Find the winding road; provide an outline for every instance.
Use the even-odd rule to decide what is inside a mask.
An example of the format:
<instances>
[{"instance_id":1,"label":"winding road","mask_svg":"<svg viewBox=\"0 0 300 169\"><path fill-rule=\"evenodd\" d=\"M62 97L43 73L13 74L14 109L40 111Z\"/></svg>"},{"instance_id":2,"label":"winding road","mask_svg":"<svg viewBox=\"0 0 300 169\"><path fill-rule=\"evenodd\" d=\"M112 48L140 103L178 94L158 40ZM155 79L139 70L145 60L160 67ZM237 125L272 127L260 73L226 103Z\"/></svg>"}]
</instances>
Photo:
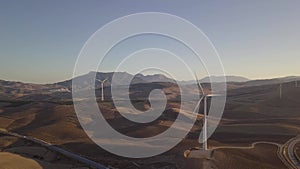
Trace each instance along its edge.
<instances>
[{"instance_id":1,"label":"winding road","mask_svg":"<svg viewBox=\"0 0 300 169\"><path fill-rule=\"evenodd\" d=\"M110 169L103 165L76 154L65 150L60 148L56 146L39 139L26 136L11 132L9 132L3 129L0 129L0 133L3 134L12 136L27 140L35 143L48 148L48 149L59 153L65 155L65 156L80 162L89 166L96 169Z\"/></svg>"},{"instance_id":2,"label":"winding road","mask_svg":"<svg viewBox=\"0 0 300 169\"><path fill-rule=\"evenodd\" d=\"M272 142L262 141L255 142L253 143L249 146L228 146L212 147L208 150L211 151L219 149L253 149L258 144L265 144L274 145L278 147L278 149L277 154L280 159L288 169L300 169L300 163L299 159L300 159L295 153L295 147L297 143L300 143L300 135L288 140L285 144L280 144ZM187 158L189 158L190 152L193 150L187 150L185 156ZM191 158L196 158L195 156L198 156L199 154L203 154L203 150L202 153L194 153ZM196 148L196 150L201 150L198 148ZM199 156L198 158L204 158Z\"/></svg>"},{"instance_id":3,"label":"winding road","mask_svg":"<svg viewBox=\"0 0 300 169\"><path fill-rule=\"evenodd\" d=\"M258 144L265 144L274 145L278 147L278 149L277 154L280 159L285 165L286 166L290 169L296 169L294 168L290 168L291 164L290 162L292 161L287 160L287 159L283 152L284 152L284 145L272 142L262 141L257 141L259 142L255 142L250 145L252 146L225 146L215 147L211 148L214 150L221 149L251 149L256 148L254 147Z\"/></svg>"},{"instance_id":4,"label":"winding road","mask_svg":"<svg viewBox=\"0 0 300 169\"><path fill-rule=\"evenodd\" d=\"M214 147L210 148L213 150L222 149L252 149L258 144L267 144L274 145L278 147L278 153L277 151L278 156L285 165L290 169L300 169L300 162L295 153L295 147L297 143L300 143L300 135L288 140L284 145L272 142L261 141L252 143L251 146L244 146L246 147L240 146L226 146ZM27 140L48 148L50 150L57 152L75 160L76 160L89 166L96 169L110 169L103 165L96 162L88 159L79 155L73 153L60 148L52 144L39 139L26 136L11 132L9 132L3 129L0 129L0 133L3 134L12 136Z\"/></svg>"},{"instance_id":5,"label":"winding road","mask_svg":"<svg viewBox=\"0 0 300 169\"><path fill-rule=\"evenodd\" d=\"M298 137L295 137L286 142L282 147L282 148L281 152L283 156L288 163L289 164L288 167L292 169L300 169L300 164L299 159L298 159L296 154L295 153L295 147L297 143L300 143L300 136L296 136Z\"/></svg>"},{"instance_id":6,"label":"winding road","mask_svg":"<svg viewBox=\"0 0 300 169\"><path fill-rule=\"evenodd\" d=\"M238 147L224 146L211 148L214 150L219 149L251 149L255 147L255 145L260 144L269 144L274 145L278 147L278 151L277 154L278 156L285 165L290 169L300 169L300 163L295 153L295 147L297 143L300 143L300 136L297 136L289 140L284 144L277 144L279 143L261 141L252 143L251 146L245 147Z\"/></svg>"},{"instance_id":7,"label":"winding road","mask_svg":"<svg viewBox=\"0 0 300 169\"><path fill-rule=\"evenodd\" d=\"M257 141L259 142L255 142L251 144L251 146L246 147L248 146L224 146L210 148L213 150L220 149L251 149L256 148L254 147L258 144L267 144L274 145L278 147L281 147L282 145L277 143L264 141Z\"/></svg>"}]
</instances>

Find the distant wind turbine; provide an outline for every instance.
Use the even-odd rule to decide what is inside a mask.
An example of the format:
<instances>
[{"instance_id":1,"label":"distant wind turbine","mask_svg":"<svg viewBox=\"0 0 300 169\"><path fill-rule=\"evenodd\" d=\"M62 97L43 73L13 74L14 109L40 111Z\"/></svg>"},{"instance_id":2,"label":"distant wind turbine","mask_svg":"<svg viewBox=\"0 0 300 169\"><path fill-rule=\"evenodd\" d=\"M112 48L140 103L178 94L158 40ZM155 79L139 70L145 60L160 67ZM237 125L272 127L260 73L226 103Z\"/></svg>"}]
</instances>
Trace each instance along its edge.
<instances>
[{"instance_id":1,"label":"distant wind turbine","mask_svg":"<svg viewBox=\"0 0 300 169\"><path fill-rule=\"evenodd\" d=\"M104 101L104 84L106 80L109 80L107 78L103 80L100 80L96 79L97 82L98 80L101 84L101 93L102 93L101 97L101 101Z\"/></svg>"},{"instance_id":2,"label":"distant wind turbine","mask_svg":"<svg viewBox=\"0 0 300 169\"><path fill-rule=\"evenodd\" d=\"M281 82L279 89L280 100L281 98L282 100L282 84Z\"/></svg>"}]
</instances>

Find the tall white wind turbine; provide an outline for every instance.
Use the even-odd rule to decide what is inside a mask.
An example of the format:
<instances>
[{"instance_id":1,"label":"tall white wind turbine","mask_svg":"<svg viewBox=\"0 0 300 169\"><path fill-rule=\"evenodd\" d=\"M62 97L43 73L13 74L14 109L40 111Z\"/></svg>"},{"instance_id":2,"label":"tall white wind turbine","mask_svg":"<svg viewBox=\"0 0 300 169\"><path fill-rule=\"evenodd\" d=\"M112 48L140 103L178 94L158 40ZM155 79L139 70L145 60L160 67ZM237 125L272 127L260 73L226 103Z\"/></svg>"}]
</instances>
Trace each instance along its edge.
<instances>
[{"instance_id":1,"label":"tall white wind turbine","mask_svg":"<svg viewBox=\"0 0 300 169\"><path fill-rule=\"evenodd\" d=\"M208 150L207 141L208 141L207 134L207 125L208 127L207 120L208 116L207 111L207 99L210 97L217 97L222 95L212 94L204 94L204 117L203 132L203 150L206 151ZM199 136L199 141L200 143L201 139Z\"/></svg>"},{"instance_id":2,"label":"tall white wind turbine","mask_svg":"<svg viewBox=\"0 0 300 169\"><path fill-rule=\"evenodd\" d=\"M199 91L202 91L202 97L200 98L199 105L200 107L200 104L203 98L204 98L204 108L203 125L203 136L202 140L203 142L202 147L203 145L203 150L206 151L207 149L207 98L204 91L198 78L195 72L196 81L197 79L197 84ZM201 142L201 137L199 137L199 142Z\"/></svg>"},{"instance_id":3,"label":"tall white wind turbine","mask_svg":"<svg viewBox=\"0 0 300 169\"><path fill-rule=\"evenodd\" d=\"M207 141L208 141L207 134L207 120L208 116L207 111L207 98L212 97L216 97L221 95L213 94L205 94L205 93L198 78L195 73L195 75L197 82L197 83L199 90L203 91L202 95L204 95L201 98L200 103L203 98L204 98L204 108L203 125L203 138L199 137L199 141L200 143L202 138L203 146L202 144L203 151L207 151L208 150Z\"/></svg>"},{"instance_id":4,"label":"tall white wind turbine","mask_svg":"<svg viewBox=\"0 0 300 169\"><path fill-rule=\"evenodd\" d=\"M98 80L101 84L101 101L104 101L104 85L105 81L109 80L107 78L103 80L100 80L96 79L97 82Z\"/></svg>"},{"instance_id":5,"label":"tall white wind turbine","mask_svg":"<svg viewBox=\"0 0 300 169\"><path fill-rule=\"evenodd\" d=\"M220 96L222 95L214 94L206 94L203 89L200 82L197 77L196 72L195 75L197 81L197 85L200 93L200 91L202 91L200 99L197 104L197 106L200 106L201 103L204 98L204 103L203 128L202 132L203 130L202 138L201 135L199 136L198 141L200 144L202 141L202 150L197 148L189 149L191 150L186 150L184 153L184 157L189 158L205 158L209 159L211 156L211 154L212 150L208 149L207 142L208 141L207 134L208 124L207 103L207 99L210 97Z\"/></svg>"}]
</instances>

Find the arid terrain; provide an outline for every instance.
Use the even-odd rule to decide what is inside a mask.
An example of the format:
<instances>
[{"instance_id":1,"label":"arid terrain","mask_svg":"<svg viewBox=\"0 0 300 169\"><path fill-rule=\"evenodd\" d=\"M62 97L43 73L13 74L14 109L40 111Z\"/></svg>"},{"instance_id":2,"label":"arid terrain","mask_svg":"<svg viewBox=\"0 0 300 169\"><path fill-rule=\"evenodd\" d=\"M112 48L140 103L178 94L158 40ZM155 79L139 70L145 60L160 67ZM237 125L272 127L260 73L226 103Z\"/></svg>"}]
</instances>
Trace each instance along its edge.
<instances>
[{"instance_id":1,"label":"arid terrain","mask_svg":"<svg viewBox=\"0 0 300 169\"><path fill-rule=\"evenodd\" d=\"M261 81L237 82L229 82L226 105L222 120L217 129L208 142L208 147L214 150L210 159L202 159L184 158L183 153L190 148L202 146L197 142L202 125L202 104L196 124L185 139L171 150L158 156L140 159L134 159L119 157L103 150L91 141L81 127L79 123L72 103L69 82L62 82L57 84L37 85L2 81L0 91L0 128L21 135L39 139L61 148L97 162L107 167L125 169L199 169L203 168L226 169L251 169L255 168L278 169L288 168L281 160L278 154L279 150L278 146L266 143L259 143L251 147L252 143L259 142L271 142L281 145L300 134L300 88L296 87L294 80L287 80L282 82L282 99L279 95L279 84L277 80L272 79ZM21 138L0 134L0 168L7 169L64 168L89 168L84 164L41 146ZM148 137L156 135L164 131L171 126L179 113L180 103L173 100L168 101L166 110L158 119L150 123L143 124L133 123L127 120L117 112L110 98L110 88L108 83L105 88L107 100L98 102L99 108L111 126L120 132L129 136L140 137ZM160 88L169 93L171 99L178 98L178 91L172 82L153 82L149 84L137 83L131 87L134 106L141 110L147 110L150 106L147 100L147 93L153 89ZM96 84L96 95L100 97L100 86ZM205 90L209 91L209 84L205 83ZM299 143L294 151L299 154Z\"/></svg>"},{"instance_id":2,"label":"arid terrain","mask_svg":"<svg viewBox=\"0 0 300 169\"><path fill-rule=\"evenodd\" d=\"M26 140L6 135L1 134L0 146L1 150L0 155L0 168L18 169L22 168L27 169L63 169L67 168L88 169L89 167L71 159L65 157L44 147Z\"/></svg>"}]
</instances>

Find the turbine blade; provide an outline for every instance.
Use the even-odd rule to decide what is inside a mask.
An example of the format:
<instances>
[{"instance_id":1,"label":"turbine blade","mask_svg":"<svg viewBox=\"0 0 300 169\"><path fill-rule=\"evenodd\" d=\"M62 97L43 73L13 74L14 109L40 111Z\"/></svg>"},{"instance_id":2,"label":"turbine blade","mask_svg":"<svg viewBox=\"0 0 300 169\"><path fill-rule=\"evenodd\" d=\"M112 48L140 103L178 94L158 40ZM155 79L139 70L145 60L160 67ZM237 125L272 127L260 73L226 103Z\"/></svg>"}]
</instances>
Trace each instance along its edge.
<instances>
[{"instance_id":1,"label":"turbine blade","mask_svg":"<svg viewBox=\"0 0 300 169\"><path fill-rule=\"evenodd\" d=\"M197 103L194 111L192 112L197 112L195 111L198 107L200 110L200 105L205 96L202 96ZM198 113L199 112L195 113L198 114ZM199 110L198 109L198 111L199 111Z\"/></svg>"},{"instance_id":2,"label":"turbine blade","mask_svg":"<svg viewBox=\"0 0 300 169\"><path fill-rule=\"evenodd\" d=\"M194 73L196 80L199 91L199 94L201 90L202 91L202 95L206 95L204 93L204 91L197 76L196 73L195 71Z\"/></svg>"}]
</instances>

